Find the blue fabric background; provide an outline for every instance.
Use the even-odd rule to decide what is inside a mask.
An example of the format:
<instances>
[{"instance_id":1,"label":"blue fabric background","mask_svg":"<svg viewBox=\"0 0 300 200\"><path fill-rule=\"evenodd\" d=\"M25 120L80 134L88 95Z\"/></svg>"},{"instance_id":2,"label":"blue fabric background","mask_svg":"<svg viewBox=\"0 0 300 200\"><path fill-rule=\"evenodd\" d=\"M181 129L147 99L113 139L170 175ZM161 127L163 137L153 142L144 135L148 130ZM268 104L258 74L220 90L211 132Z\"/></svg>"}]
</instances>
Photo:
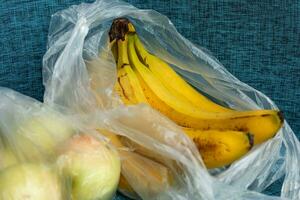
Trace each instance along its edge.
<instances>
[{"instance_id":1,"label":"blue fabric background","mask_svg":"<svg viewBox=\"0 0 300 200\"><path fill-rule=\"evenodd\" d=\"M158 0L126 0L139 8L154 9L168 16L181 34L193 42L210 50L224 65L231 72L241 80L266 94L277 103L295 132L300 138L300 5L300 1L294 0L248 0L213 0L209 1L205 0L192 1L186 0L174 0L170 1ZM57 11L74 4L79 4L81 0L0 0L0 86L6 86L38 99L42 101L43 91L41 71L42 65L42 57L46 50L47 31L51 15ZM280 195L280 180L267 189L266 193ZM123 199L119 195L117 199Z\"/></svg>"}]
</instances>

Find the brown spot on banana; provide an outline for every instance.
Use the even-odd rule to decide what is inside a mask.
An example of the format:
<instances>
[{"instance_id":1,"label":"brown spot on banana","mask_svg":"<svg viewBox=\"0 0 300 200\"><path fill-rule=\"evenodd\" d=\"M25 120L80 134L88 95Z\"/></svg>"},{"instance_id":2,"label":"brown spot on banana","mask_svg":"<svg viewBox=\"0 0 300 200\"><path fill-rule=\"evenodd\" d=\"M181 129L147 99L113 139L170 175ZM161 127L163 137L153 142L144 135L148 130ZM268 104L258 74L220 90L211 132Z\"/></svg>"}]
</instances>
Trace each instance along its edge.
<instances>
[{"instance_id":1,"label":"brown spot on banana","mask_svg":"<svg viewBox=\"0 0 300 200\"><path fill-rule=\"evenodd\" d=\"M189 129L183 128L184 132L188 135L195 144L199 151L207 168L212 168L224 166L230 164L236 160L237 160L247 153L252 147L254 143L253 137L250 133L235 131L228 131L210 130L206 131L194 129Z\"/></svg>"},{"instance_id":2,"label":"brown spot on banana","mask_svg":"<svg viewBox=\"0 0 300 200\"><path fill-rule=\"evenodd\" d=\"M121 79L120 81L121 77L118 77L117 80L119 85L121 89L121 91L124 97L128 100L129 100L131 99L127 96L125 91L123 87L122 88ZM124 74L123 76L125 76Z\"/></svg>"}]
</instances>

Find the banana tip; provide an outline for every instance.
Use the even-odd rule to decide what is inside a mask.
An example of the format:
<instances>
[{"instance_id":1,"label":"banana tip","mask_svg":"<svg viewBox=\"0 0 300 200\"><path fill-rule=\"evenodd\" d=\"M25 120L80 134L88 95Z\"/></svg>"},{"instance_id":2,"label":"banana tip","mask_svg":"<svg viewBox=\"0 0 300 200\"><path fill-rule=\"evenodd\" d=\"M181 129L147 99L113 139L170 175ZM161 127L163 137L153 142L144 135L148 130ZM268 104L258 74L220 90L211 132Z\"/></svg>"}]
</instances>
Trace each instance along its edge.
<instances>
[{"instance_id":1,"label":"banana tip","mask_svg":"<svg viewBox=\"0 0 300 200\"><path fill-rule=\"evenodd\" d=\"M277 114L279 118L281 123L283 123L284 119L284 116L282 112L280 111L279 110Z\"/></svg>"},{"instance_id":2,"label":"banana tip","mask_svg":"<svg viewBox=\"0 0 300 200\"><path fill-rule=\"evenodd\" d=\"M252 148L254 145L254 135L250 133L247 133L248 141L249 139L250 148L248 149L252 149Z\"/></svg>"}]
</instances>

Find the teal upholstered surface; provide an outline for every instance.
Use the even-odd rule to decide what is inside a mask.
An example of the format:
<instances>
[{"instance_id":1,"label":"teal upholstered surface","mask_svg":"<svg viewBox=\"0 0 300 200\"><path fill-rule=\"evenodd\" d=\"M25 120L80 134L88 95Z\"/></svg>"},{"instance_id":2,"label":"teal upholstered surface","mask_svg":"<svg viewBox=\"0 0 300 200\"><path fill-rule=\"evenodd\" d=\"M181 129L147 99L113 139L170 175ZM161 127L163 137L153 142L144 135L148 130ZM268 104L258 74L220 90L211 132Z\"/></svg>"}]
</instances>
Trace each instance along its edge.
<instances>
[{"instance_id":1,"label":"teal upholstered surface","mask_svg":"<svg viewBox=\"0 0 300 200\"><path fill-rule=\"evenodd\" d=\"M134 0L126 0L139 8L154 9L168 16L181 34L193 42L208 49L238 78L266 94L277 103L296 134L300 135L300 53L299 49L300 41L300 1L263 0L259 1L232 0L210 1L203 0L195 1ZM51 15L59 10L64 9L73 4L79 4L81 0L14 0L6 1L2 0L0 6L0 86L6 86L38 99L42 100L43 92L41 72L42 64L42 57L45 52L48 27ZM271 194L280 194L280 181L272 186L265 192Z\"/></svg>"}]
</instances>

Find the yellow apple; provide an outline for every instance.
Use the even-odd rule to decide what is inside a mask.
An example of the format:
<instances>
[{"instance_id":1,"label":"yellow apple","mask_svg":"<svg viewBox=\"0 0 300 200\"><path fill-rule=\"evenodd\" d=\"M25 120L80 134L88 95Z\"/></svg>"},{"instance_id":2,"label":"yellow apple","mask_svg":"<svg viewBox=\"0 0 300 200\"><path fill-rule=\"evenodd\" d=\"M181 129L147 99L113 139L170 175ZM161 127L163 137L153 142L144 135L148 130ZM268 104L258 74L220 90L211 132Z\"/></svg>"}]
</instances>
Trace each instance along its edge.
<instances>
[{"instance_id":1,"label":"yellow apple","mask_svg":"<svg viewBox=\"0 0 300 200\"><path fill-rule=\"evenodd\" d=\"M1 149L0 150L0 170L6 168L15 164L18 162L16 157L11 150L6 149L8 148L3 149L5 148Z\"/></svg>"},{"instance_id":2,"label":"yellow apple","mask_svg":"<svg viewBox=\"0 0 300 200\"><path fill-rule=\"evenodd\" d=\"M62 187L61 182L59 178L55 172L50 168L44 165L38 164L24 163L22 164L18 164L7 168L0 172L0 200L60 200L64 200L62 193Z\"/></svg>"},{"instance_id":3,"label":"yellow apple","mask_svg":"<svg viewBox=\"0 0 300 200\"><path fill-rule=\"evenodd\" d=\"M17 129L16 133L12 139L13 144L17 150L21 152L26 159L32 160L49 159L53 158L56 154L57 148L61 145L74 134L74 130L69 122L59 114L52 111L48 109L43 110L43 112L40 112L31 117L28 118L21 122Z\"/></svg>"},{"instance_id":4,"label":"yellow apple","mask_svg":"<svg viewBox=\"0 0 300 200\"><path fill-rule=\"evenodd\" d=\"M73 200L99 200L97 199L105 200L112 199L116 191L118 185L120 173L120 159L116 151L109 146L103 141L98 140L92 136L86 135L80 135L74 137L68 142L63 150L61 155L57 161L67 176L69 176L72 180L72 194Z\"/></svg>"}]
</instances>

